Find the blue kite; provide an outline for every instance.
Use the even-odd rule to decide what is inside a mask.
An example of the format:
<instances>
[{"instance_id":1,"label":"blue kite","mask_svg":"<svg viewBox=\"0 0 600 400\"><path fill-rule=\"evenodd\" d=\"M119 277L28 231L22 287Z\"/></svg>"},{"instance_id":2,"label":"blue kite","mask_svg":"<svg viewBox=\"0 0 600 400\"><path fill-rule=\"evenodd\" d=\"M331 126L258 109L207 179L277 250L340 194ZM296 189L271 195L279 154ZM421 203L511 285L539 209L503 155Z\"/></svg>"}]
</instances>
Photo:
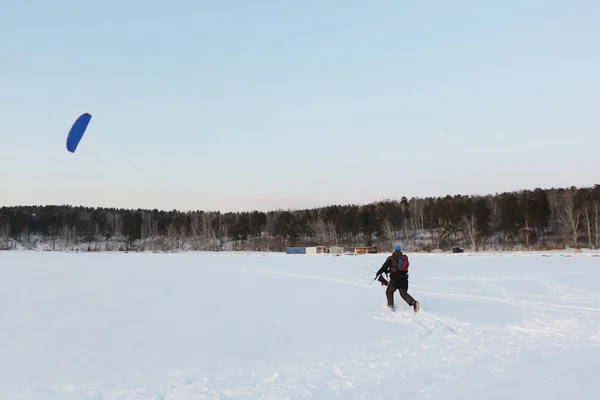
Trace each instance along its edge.
<instances>
[{"instance_id":1,"label":"blue kite","mask_svg":"<svg viewBox=\"0 0 600 400\"><path fill-rule=\"evenodd\" d=\"M89 113L85 113L80 116L77 119L73 124L67 136L66 143L67 150L73 154L77 148L79 143L83 136L91 119L91 115Z\"/></svg>"}]
</instances>

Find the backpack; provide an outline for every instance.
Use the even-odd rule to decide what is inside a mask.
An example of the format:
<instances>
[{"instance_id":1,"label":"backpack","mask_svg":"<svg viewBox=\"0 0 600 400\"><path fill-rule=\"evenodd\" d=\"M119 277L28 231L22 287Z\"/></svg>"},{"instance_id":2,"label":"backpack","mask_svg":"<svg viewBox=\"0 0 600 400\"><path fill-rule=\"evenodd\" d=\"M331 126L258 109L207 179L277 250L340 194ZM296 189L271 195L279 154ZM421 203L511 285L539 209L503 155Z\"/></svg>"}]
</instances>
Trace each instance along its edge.
<instances>
[{"instance_id":1,"label":"backpack","mask_svg":"<svg viewBox=\"0 0 600 400\"><path fill-rule=\"evenodd\" d=\"M407 255L403 254L399 254L397 259L394 254L391 257L391 261L390 272L395 273L399 272L403 273L407 273L408 272L409 262Z\"/></svg>"}]
</instances>

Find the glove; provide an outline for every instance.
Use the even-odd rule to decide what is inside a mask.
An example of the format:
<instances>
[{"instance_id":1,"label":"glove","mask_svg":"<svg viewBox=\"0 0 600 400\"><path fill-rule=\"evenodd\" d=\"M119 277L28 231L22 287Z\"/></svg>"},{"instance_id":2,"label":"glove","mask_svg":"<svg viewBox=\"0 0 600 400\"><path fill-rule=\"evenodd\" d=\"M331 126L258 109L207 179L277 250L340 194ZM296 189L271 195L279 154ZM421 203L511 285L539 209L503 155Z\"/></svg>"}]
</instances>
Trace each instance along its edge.
<instances>
[{"instance_id":1,"label":"glove","mask_svg":"<svg viewBox=\"0 0 600 400\"><path fill-rule=\"evenodd\" d=\"M377 280L381 283L382 286L388 286L388 281L381 275L380 275Z\"/></svg>"}]
</instances>

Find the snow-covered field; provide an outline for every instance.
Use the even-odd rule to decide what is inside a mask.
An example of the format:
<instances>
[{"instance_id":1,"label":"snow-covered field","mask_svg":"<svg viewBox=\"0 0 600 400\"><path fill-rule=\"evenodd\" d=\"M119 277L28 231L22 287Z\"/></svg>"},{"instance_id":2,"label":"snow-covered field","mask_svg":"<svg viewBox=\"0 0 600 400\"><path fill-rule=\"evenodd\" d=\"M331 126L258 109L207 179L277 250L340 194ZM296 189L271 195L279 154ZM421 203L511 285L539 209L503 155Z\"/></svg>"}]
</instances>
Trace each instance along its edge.
<instances>
[{"instance_id":1,"label":"snow-covered field","mask_svg":"<svg viewBox=\"0 0 600 400\"><path fill-rule=\"evenodd\" d=\"M387 254L343 257L213 253L155 254L1 252L0 259L0 399L149 399L156 400L211 399L434 399L439 400L600 399L598 376L600 369L600 258L585 254L511 254L493 255L423 254L411 256L410 293L421 302L422 310L416 315L405 305L393 315L385 309L384 286L370 282Z\"/></svg>"}]
</instances>

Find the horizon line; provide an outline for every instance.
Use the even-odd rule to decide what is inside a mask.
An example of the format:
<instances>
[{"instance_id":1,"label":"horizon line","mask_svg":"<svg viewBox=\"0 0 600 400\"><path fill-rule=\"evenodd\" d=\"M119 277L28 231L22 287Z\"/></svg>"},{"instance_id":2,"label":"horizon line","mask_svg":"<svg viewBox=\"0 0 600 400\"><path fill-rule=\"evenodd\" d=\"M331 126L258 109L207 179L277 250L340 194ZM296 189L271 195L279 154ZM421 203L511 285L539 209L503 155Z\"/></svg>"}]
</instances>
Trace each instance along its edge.
<instances>
[{"instance_id":1,"label":"horizon line","mask_svg":"<svg viewBox=\"0 0 600 400\"><path fill-rule=\"evenodd\" d=\"M141 208L137 208L113 206L100 206L65 204L38 204L2 205L0 208L12 208L35 207L41 208L48 207L60 207L83 208L106 210L113 209L123 211L156 211L161 212L196 213L200 212L209 213L232 214L262 212L262 213L279 212L291 212L317 210L335 206L344 207L354 206L361 207L388 202L398 202L405 198L409 201L420 199L442 199L449 196L453 198L457 196L475 198L484 198L490 196L497 196L503 194L516 194L522 192L528 191L532 192L536 190L548 191L559 190L567 190L574 188L578 190L584 189L595 189L600 183L596 183L588 186L580 186L546 187L524 188L484 194L478 193L464 194L458 193L435 196L411 196L413 197L402 196L398 198L384 198L364 203L334 203L318 206L299 208L287 207L289 208L277 208L264 211L257 209L249 209L241 211L227 211L196 209L177 209Z\"/></svg>"}]
</instances>

